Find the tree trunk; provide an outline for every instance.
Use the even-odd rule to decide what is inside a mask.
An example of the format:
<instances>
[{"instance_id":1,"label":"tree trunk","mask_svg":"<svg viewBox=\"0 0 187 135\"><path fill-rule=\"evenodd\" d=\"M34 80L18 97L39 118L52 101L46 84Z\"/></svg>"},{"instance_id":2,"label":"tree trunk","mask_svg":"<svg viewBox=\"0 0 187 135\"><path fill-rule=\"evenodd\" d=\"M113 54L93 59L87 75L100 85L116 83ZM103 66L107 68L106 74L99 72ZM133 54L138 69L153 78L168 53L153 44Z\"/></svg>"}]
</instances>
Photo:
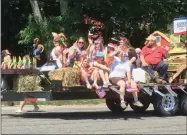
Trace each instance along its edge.
<instances>
[{"instance_id":1,"label":"tree trunk","mask_svg":"<svg viewBox=\"0 0 187 135\"><path fill-rule=\"evenodd\" d=\"M42 18L41 13L39 8L38 1L36 0L30 0L30 3L33 11L34 17L36 22L42 22L43 19Z\"/></svg>"},{"instance_id":2,"label":"tree trunk","mask_svg":"<svg viewBox=\"0 0 187 135\"><path fill-rule=\"evenodd\" d=\"M55 1L60 2L60 11L61 15L65 15L68 9L68 1L66 0L57 0Z\"/></svg>"}]
</instances>

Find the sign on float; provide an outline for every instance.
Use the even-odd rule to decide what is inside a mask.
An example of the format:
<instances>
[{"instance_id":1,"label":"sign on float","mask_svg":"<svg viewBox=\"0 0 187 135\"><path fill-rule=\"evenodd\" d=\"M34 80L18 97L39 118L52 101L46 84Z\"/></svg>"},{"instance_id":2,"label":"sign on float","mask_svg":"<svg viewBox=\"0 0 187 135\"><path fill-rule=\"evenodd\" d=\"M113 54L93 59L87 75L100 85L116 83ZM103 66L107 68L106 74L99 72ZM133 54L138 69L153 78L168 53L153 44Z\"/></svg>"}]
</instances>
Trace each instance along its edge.
<instances>
[{"instance_id":1,"label":"sign on float","mask_svg":"<svg viewBox=\"0 0 187 135\"><path fill-rule=\"evenodd\" d=\"M176 18L174 21L174 34L186 34L187 32L187 17L182 17L180 18Z\"/></svg>"}]
</instances>

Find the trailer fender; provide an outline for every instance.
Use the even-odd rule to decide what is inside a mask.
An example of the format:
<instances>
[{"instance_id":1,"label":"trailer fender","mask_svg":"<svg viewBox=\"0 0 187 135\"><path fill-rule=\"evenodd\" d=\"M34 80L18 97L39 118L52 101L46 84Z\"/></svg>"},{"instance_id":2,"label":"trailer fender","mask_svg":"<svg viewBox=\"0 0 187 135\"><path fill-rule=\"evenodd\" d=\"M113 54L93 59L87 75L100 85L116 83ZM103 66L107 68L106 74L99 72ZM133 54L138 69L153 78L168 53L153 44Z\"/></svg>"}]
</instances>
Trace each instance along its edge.
<instances>
[{"instance_id":1,"label":"trailer fender","mask_svg":"<svg viewBox=\"0 0 187 135\"><path fill-rule=\"evenodd\" d=\"M172 96L177 97L179 95L173 91L172 90L170 85L164 85L164 86L167 90Z\"/></svg>"},{"instance_id":2,"label":"trailer fender","mask_svg":"<svg viewBox=\"0 0 187 135\"><path fill-rule=\"evenodd\" d=\"M140 89L142 90L142 91L150 96L154 95L153 94L153 89L151 89L147 87L144 87Z\"/></svg>"},{"instance_id":3,"label":"trailer fender","mask_svg":"<svg viewBox=\"0 0 187 135\"><path fill-rule=\"evenodd\" d=\"M185 86L180 85L177 87L181 90L187 95L187 92L185 90Z\"/></svg>"},{"instance_id":4,"label":"trailer fender","mask_svg":"<svg viewBox=\"0 0 187 135\"><path fill-rule=\"evenodd\" d=\"M163 92L158 91L158 86L156 85L152 87L154 88L153 89L156 94L162 97L165 97L165 94L161 93Z\"/></svg>"}]
</instances>

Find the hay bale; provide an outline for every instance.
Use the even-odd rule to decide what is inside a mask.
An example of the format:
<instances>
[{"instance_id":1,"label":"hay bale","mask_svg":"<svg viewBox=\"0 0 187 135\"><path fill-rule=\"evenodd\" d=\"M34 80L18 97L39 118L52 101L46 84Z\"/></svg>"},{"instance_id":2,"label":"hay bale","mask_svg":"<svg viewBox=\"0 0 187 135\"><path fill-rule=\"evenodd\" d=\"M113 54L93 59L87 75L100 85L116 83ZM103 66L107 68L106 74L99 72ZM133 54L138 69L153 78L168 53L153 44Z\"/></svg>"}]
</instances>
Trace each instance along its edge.
<instances>
[{"instance_id":1,"label":"hay bale","mask_svg":"<svg viewBox=\"0 0 187 135\"><path fill-rule=\"evenodd\" d=\"M79 86L80 86L80 73L79 69L74 68L70 67L65 67L67 68L56 69L58 70L52 71L47 75L49 75L49 79L51 80L55 80L62 81L62 86L66 87Z\"/></svg>"},{"instance_id":2,"label":"hay bale","mask_svg":"<svg viewBox=\"0 0 187 135\"><path fill-rule=\"evenodd\" d=\"M50 80L54 80L61 81L63 78L65 72L65 68L59 68L61 69L57 69L53 71L50 71L48 74Z\"/></svg>"},{"instance_id":3,"label":"hay bale","mask_svg":"<svg viewBox=\"0 0 187 135\"><path fill-rule=\"evenodd\" d=\"M14 80L13 89L19 92L23 92L36 91L41 91L42 89L41 85L40 87L41 80L39 76L37 75L20 75L14 78Z\"/></svg>"},{"instance_id":4,"label":"hay bale","mask_svg":"<svg viewBox=\"0 0 187 135\"><path fill-rule=\"evenodd\" d=\"M62 86L69 87L76 86L80 86L80 73L79 69L71 68L66 68L66 71L62 80Z\"/></svg>"}]
</instances>

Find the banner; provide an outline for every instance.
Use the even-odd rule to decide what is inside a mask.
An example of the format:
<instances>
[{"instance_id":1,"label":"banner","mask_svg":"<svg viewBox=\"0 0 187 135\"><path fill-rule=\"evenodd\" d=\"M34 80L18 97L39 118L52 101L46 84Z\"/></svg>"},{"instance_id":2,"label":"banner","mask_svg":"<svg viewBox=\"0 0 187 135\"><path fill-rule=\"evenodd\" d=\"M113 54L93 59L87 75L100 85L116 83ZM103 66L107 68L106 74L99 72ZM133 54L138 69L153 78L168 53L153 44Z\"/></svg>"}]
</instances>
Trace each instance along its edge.
<instances>
[{"instance_id":1,"label":"banner","mask_svg":"<svg viewBox=\"0 0 187 135\"><path fill-rule=\"evenodd\" d=\"M180 18L176 18L174 21L174 34L186 34L187 32L187 17L182 17Z\"/></svg>"}]
</instances>

